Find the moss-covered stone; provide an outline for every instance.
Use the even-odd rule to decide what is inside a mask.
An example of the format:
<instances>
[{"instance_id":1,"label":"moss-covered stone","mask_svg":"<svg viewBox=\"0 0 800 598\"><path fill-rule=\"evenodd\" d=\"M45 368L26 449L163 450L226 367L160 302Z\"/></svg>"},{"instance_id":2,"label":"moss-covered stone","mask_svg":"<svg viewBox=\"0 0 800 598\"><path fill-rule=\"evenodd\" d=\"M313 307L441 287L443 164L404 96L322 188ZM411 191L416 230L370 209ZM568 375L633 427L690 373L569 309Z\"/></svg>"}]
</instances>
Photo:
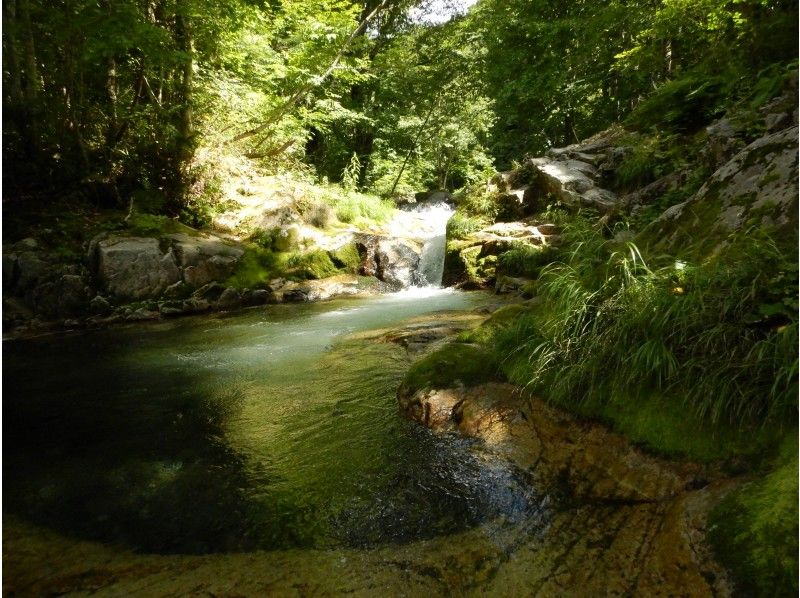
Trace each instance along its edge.
<instances>
[{"instance_id":1,"label":"moss-covered stone","mask_svg":"<svg viewBox=\"0 0 800 598\"><path fill-rule=\"evenodd\" d=\"M361 262L361 258L355 243L351 242L345 244L338 248L328 252L331 259L334 265L340 268L346 269L349 273L355 273Z\"/></svg>"},{"instance_id":2,"label":"moss-covered stone","mask_svg":"<svg viewBox=\"0 0 800 598\"><path fill-rule=\"evenodd\" d=\"M495 311L491 316L475 329L463 332L457 338L458 342L473 343L487 345L491 343L494 334L499 330L514 325L520 317L529 313L535 308L528 304L513 304L501 308Z\"/></svg>"},{"instance_id":3,"label":"moss-covered stone","mask_svg":"<svg viewBox=\"0 0 800 598\"><path fill-rule=\"evenodd\" d=\"M288 265L289 267L288 274L294 277L308 279L319 279L332 276L341 273L331 259L330 255L325 250L315 250L307 253L296 254L290 258Z\"/></svg>"},{"instance_id":4,"label":"moss-covered stone","mask_svg":"<svg viewBox=\"0 0 800 598\"><path fill-rule=\"evenodd\" d=\"M797 434L795 430L784 443L778 460L772 472L760 479L746 484L723 499L710 516L710 538L720 559L730 568L743 596L796 596L798 592L798 467Z\"/></svg>"},{"instance_id":5,"label":"moss-covered stone","mask_svg":"<svg viewBox=\"0 0 800 598\"><path fill-rule=\"evenodd\" d=\"M398 392L402 396L412 396L416 391L428 388L446 388L458 384L471 385L498 379L498 367L492 354L484 348L477 345L460 343L454 343L445 346L412 365L407 374Z\"/></svg>"}]
</instances>

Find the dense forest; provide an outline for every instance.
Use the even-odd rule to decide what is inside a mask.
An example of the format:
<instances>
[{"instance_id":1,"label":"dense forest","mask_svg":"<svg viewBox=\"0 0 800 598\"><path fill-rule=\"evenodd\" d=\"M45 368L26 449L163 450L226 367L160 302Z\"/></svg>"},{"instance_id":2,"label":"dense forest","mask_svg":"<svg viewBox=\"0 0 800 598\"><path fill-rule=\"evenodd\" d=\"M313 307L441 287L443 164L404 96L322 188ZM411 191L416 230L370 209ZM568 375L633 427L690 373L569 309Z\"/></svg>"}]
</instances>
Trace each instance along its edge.
<instances>
[{"instance_id":1,"label":"dense forest","mask_svg":"<svg viewBox=\"0 0 800 598\"><path fill-rule=\"evenodd\" d=\"M796 3L787 1L697 1L597 2L481 1L465 16L434 27L409 18L410 0L297 2L42 2L19 0L4 6L4 89L6 193L59 191L102 182L109 201L122 201L137 190L164 196L164 210L174 216L194 200L191 194L218 152L245 154L272 172L293 169L386 196L437 188L458 189L527 154L577 141L625 119L657 89L682 128L695 128L752 91L765 71L780 69L796 54ZM677 107L672 96L685 98L691 105Z\"/></svg>"},{"instance_id":2,"label":"dense forest","mask_svg":"<svg viewBox=\"0 0 800 598\"><path fill-rule=\"evenodd\" d=\"M9 373L26 388L5 412L23 464L43 405L69 422L70 410L41 398L50 379L33 384L25 359L65 378L83 369L65 364L74 342L75 355L94 355L100 347L140 376L114 397L163 392L168 398L151 410L165 421L151 426L147 409L123 416L155 435L142 454L160 450L155 466L125 463L87 483L90 495L12 476L7 502L16 517L81 537L162 555L309 548L370 548L386 529L399 544L442 536L450 550L466 527L485 524L484 513L448 506L454 492L423 476L425 516L362 507L384 528L363 530L357 507L345 506L322 523L264 492L257 500L228 491L254 472L247 450L220 449L232 413L246 405L249 386L221 392L208 381L270 348L250 331L214 336L222 352L237 334L253 344L207 376L158 370L175 355L120 328L132 358L111 341L118 325L262 306L429 286L481 291L483 299L446 298L482 305L482 322L384 334L409 352L403 358L367 355L357 375L371 384L341 383L367 396L385 393L393 409L428 427L493 441L480 433L487 402L470 389L514 388L515 425L569 427L562 416L541 416L556 407L578 421L535 466L488 485L533 503L526 482L546 480L569 521L555 526L540 550L587 550L531 559L542 580L532 595L561 595L551 583L567 567L572 591L611 595L616 577L584 586L576 573L599 546L611 555L598 571L614 571L632 558L642 567L621 582L631 596L662 588L705 595L780 596L797 594L798 240L797 176L798 4L796 0L247 0L7 0L3 6L3 331L20 340L55 331L108 332L101 340L11 345ZM503 568L517 566L518 539L497 549L492 540L454 583L449 553L434 543L413 556L365 556L376 572L390 560L422 574L417 595L433 577L443 593L479 588L504 596ZM180 473L195 432L213 464L206 473ZM172 501L183 493L200 496L197 512L173 525ZM633 527L647 530L631 557L615 551ZM291 348L298 331L278 318L285 331L268 342ZM302 411L283 387L261 392L290 402L281 417ZM193 406L171 378L209 393ZM327 379L314 378L299 394L332 393ZM87 397L70 395L80 419L96 409ZM325 372L349 373L358 359L342 358ZM143 531L158 516L167 531L154 540ZM97 379L113 389L118 373L98 367ZM465 501L496 514L488 493ZM12 571L20 579L36 567L19 558ZM297 320L315 326L320 312L300 310ZM524 392L543 399L543 407L520 406ZM229 385L260 379L263 370L248 371ZM598 482L590 477L599 462L612 473ZM273 423L235 438L244 445ZM343 415L350 401L325 395ZM46 477L49 456L29 474ZM435 446L413 432L408 445ZM37 537L17 525L11 539ZM387 451L396 466L408 454ZM53 449L55 464L72 449ZM339 495L319 500L333 510ZM196 363L217 363L212 351ZM368 458L350 464L371 471ZM143 480L140 495L124 494ZM73 426L88 431L92 418Z\"/></svg>"}]
</instances>

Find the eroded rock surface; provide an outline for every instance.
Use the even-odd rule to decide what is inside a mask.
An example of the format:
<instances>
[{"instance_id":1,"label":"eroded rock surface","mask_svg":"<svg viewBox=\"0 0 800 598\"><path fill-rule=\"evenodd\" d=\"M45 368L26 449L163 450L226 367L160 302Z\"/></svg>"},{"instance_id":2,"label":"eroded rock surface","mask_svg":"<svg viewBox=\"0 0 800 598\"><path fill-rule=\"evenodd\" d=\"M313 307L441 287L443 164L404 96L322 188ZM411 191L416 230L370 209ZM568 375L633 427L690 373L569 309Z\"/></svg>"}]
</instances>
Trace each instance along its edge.
<instances>
[{"instance_id":1,"label":"eroded rock surface","mask_svg":"<svg viewBox=\"0 0 800 598\"><path fill-rule=\"evenodd\" d=\"M692 464L672 463L646 455L600 424L584 422L549 406L510 384L490 383L471 388L433 389L399 396L400 407L407 416L441 433L456 432L481 439L495 458L509 459L531 479L532 485L553 496L555 513L552 523L538 542L524 543L497 572L483 592L488 594L549 596L624 595L726 596L732 592L725 570L714 561L704 541L707 512L731 484L725 480L707 481L705 468Z\"/></svg>"},{"instance_id":2,"label":"eroded rock surface","mask_svg":"<svg viewBox=\"0 0 800 598\"><path fill-rule=\"evenodd\" d=\"M682 244L704 238L723 239L730 233L751 226L762 226L769 230L785 230L796 235L798 203L798 126L792 126L756 140L719 168L691 198L668 209L642 232L642 238L667 251L677 252Z\"/></svg>"}]
</instances>

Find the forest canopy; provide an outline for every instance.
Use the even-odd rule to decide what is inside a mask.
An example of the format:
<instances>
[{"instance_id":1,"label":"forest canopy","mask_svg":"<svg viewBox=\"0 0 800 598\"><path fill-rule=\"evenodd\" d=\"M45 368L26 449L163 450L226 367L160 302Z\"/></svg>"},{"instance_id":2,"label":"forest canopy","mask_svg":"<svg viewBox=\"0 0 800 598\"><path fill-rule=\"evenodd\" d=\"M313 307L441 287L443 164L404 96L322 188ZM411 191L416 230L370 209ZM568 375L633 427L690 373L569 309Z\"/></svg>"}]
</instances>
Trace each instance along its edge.
<instances>
[{"instance_id":1,"label":"forest canopy","mask_svg":"<svg viewBox=\"0 0 800 598\"><path fill-rule=\"evenodd\" d=\"M100 183L115 203L139 189L162 195L164 213L179 215L197 181L207 174L198 155L241 154L270 172L292 171L357 190L395 197L427 189L455 189L469 184L523 156L582 139L618 121L647 128L647 100L662 98L652 109L662 115L672 102L689 102L698 120L674 124L688 130L750 90L761 72L797 58L796 0L585 0L564 3L547 0L480 0L467 12L438 25L415 17L431 3L409 0L267 0L115 0L11 0L3 6L3 96L6 193L51 193Z\"/></svg>"}]
</instances>

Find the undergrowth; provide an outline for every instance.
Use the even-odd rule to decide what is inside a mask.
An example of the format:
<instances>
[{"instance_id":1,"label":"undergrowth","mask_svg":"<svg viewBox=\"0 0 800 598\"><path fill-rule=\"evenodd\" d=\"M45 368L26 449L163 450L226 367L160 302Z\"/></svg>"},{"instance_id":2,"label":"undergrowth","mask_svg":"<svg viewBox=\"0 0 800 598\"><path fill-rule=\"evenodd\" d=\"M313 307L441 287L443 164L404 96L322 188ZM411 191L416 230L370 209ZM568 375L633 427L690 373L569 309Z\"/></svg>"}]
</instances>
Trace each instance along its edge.
<instances>
[{"instance_id":1,"label":"undergrowth","mask_svg":"<svg viewBox=\"0 0 800 598\"><path fill-rule=\"evenodd\" d=\"M579 220L565 232L565 246L571 248L560 261L544 268L537 287L544 308L519 319L516 325L496 334L496 354L505 356L504 369L511 380L525 384L559 404L576 406L622 404L654 396L669 397L681 407L692 411L699 420L745 427L795 418L797 404L797 264L782 254L770 239L753 231L730 238L727 249L703 263L692 264L670 261L657 266L646 262L634 244L619 247Z\"/></svg>"},{"instance_id":2,"label":"undergrowth","mask_svg":"<svg viewBox=\"0 0 800 598\"><path fill-rule=\"evenodd\" d=\"M732 573L742 595L763 597L796 596L798 592L798 509L798 446L796 434L784 441L772 471L763 478L747 483L724 498L711 513L709 536L718 555Z\"/></svg>"}]
</instances>

